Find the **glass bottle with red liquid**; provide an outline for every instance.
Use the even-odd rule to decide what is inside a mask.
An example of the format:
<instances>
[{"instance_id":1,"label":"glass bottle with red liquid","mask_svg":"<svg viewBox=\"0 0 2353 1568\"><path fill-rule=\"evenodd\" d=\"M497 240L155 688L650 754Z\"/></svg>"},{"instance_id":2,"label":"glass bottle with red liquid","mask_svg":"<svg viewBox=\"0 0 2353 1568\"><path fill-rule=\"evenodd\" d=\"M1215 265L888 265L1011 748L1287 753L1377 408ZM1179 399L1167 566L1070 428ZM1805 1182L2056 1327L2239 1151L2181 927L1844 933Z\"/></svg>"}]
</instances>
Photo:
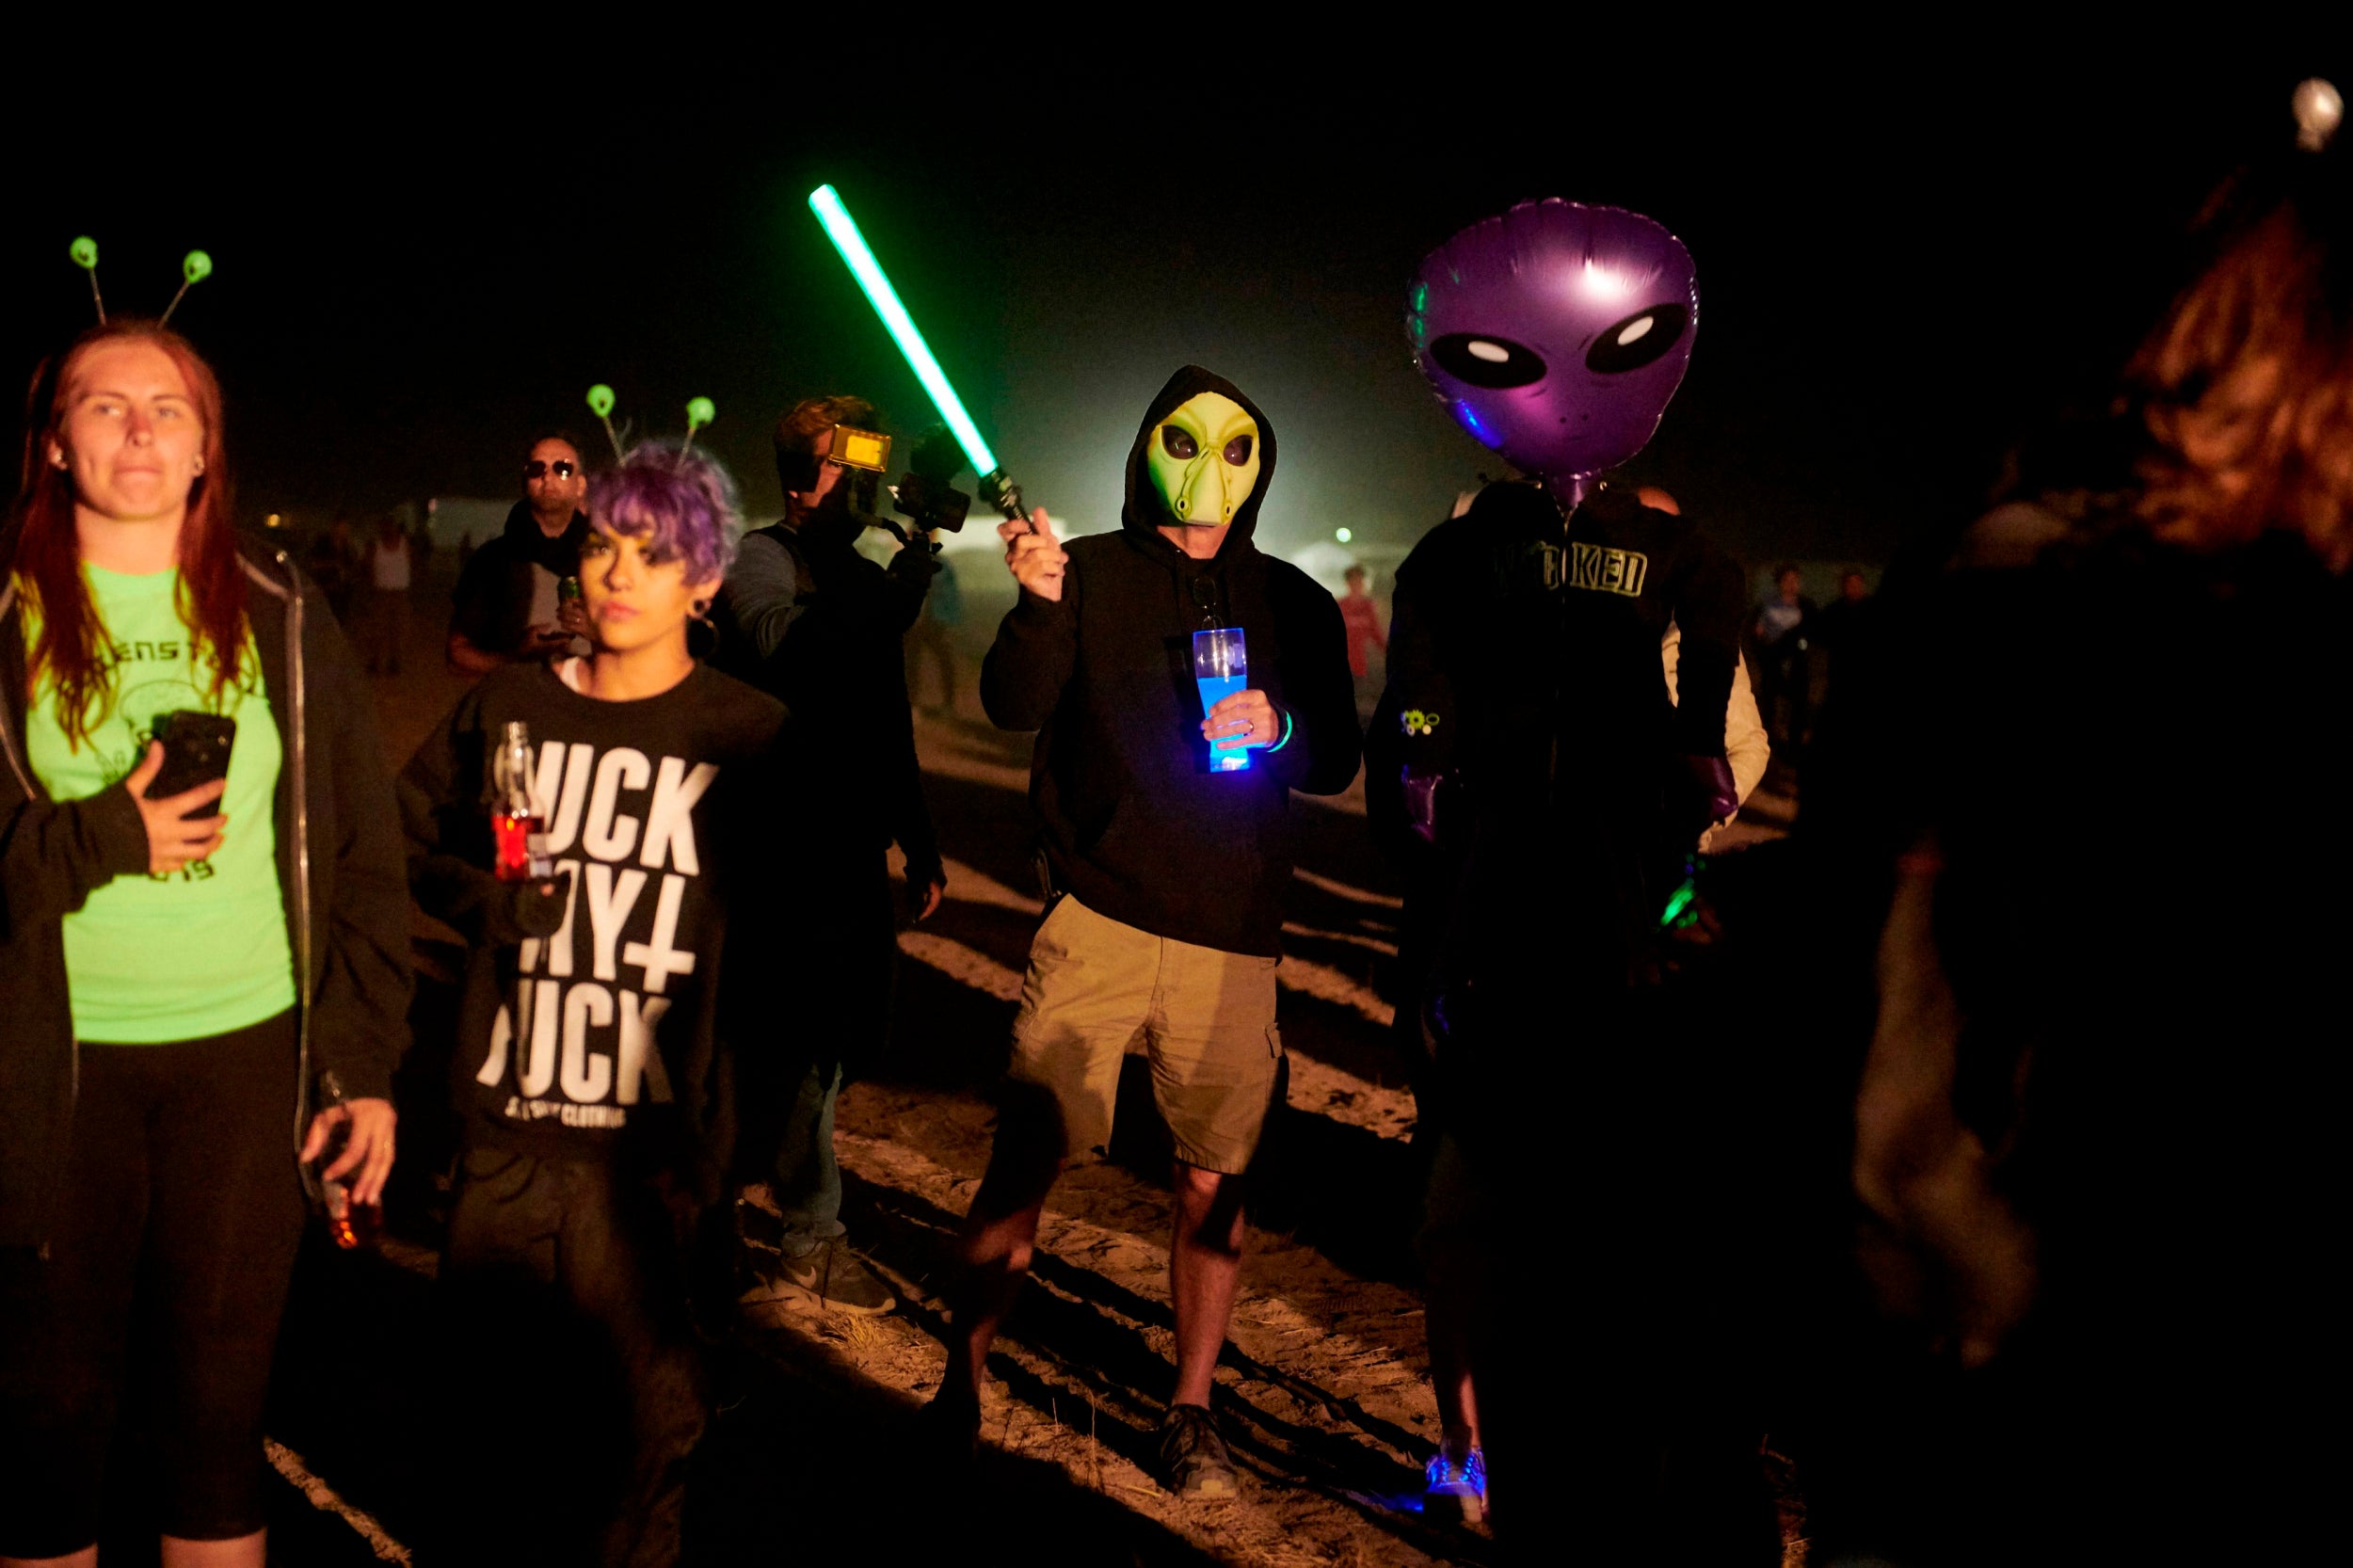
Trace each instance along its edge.
<instances>
[{"instance_id":1,"label":"glass bottle with red liquid","mask_svg":"<svg viewBox=\"0 0 2353 1568\"><path fill-rule=\"evenodd\" d=\"M534 751L524 721L507 721L504 727L500 743L491 763L490 814L495 848L494 873L501 882L545 881L553 875L552 860L546 849L544 807L535 791Z\"/></svg>"},{"instance_id":2,"label":"glass bottle with red liquid","mask_svg":"<svg viewBox=\"0 0 2353 1568\"><path fill-rule=\"evenodd\" d=\"M333 1178L324 1175L341 1159L348 1145L351 1125L346 1119L331 1128L326 1147L315 1163L329 1234L340 1249L355 1250L373 1246L384 1231L381 1205L354 1200L350 1179L356 1171ZM321 1091L329 1107L347 1104L338 1075L330 1071L321 1076Z\"/></svg>"},{"instance_id":3,"label":"glass bottle with red liquid","mask_svg":"<svg viewBox=\"0 0 2353 1568\"><path fill-rule=\"evenodd\" d=\"M340 1249L354 1250L374 1246L383 1231L383 1218L380 1204L357 1202L345 1178L322 1178L321 1189L329 1234ZM329 1167L343 1153L348 1142L348 1123L337 1128L319 1165L322 1171Z\"/></svg>"}]
</instances>

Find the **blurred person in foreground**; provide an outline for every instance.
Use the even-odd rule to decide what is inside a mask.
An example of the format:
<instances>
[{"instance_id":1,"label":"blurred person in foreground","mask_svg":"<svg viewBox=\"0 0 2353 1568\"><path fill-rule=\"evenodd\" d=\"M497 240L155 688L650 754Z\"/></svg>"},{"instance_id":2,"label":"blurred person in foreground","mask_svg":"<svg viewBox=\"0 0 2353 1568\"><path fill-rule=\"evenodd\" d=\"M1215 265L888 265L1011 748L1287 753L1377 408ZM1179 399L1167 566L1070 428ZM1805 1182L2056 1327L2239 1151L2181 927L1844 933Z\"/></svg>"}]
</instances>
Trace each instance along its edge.
<instances>
[{"instance_id":1,"label":"blurred person in foreground","mask_svg":"<svg viewBox=\"0 0 2353 1568\"><path fill-rule=\"evenodd\" d=\"M933 1447L968 1459L977 1445L986 1354L1028 1272L1046 1197L1068 1165L1101 1159L1111 1140L1120 1065L1129 1041L1144 1036L1158 1103L1176 1144L1171 1268L1176 1377L1159 1439L1159 1480L1185 1499L1233 1498L1241 1481L1210 1410L1211 1383L1239 1282L1243 1237L1242 1182L1281 1078L1275 1003L1283 898L1290 881L1287 824L1290 791L1335 795L1353 779L1361 754L1339 616L1330 593L1252 542L1277 454L1272 425L1237 387L1199 366L1182 366L1152 399L1129 452L1120 530L1060 543L1044 513L1000 528L1019 594L983 665L982 701L1000 728L1039 730L1032 791L1050 887L1048 911L1032 947L991 1163L962 1227L948 1368L924 1418ZM1171 648L1191 649L1193 633L1225 627L1246 632L1247 686L1204 710L1190 667L1174 668ZM1244 770L1211 772L1214 742L1253 747Z\"/></svg>"},{"instance_id":2,"label":"blurred person in foreground","mask_svg":"<svg viewBox=\"0 0 2353 1568\"><path fill-rule=\"evenodd\" d=\"M922 608L938 563L920 542L880 567L855 549L866 523L852 508L845 467L831 456L838 427L871 428L877 419L872 404L851 395L802 400L778 422L773 442L788 509L783 520L747 535L717 605L721 666L782 700L808 734L825 737L813 760L824 805L816 817L779 816L772 829L792 841L796 878L777 962L792 969L796 1004L788 1054L762 1053L744 1085L748 1162L765 1160L776 1220L746 1202L740 1218L760 1261L746 1302L774 1301L792 1310L880 1315L896 1306L895 1293L854 1249L841 1218L842 1186L834 1144L835 1107L845 1081L874 1064L887 1044L898 947L888 854L895 843L904 856L906 913L919 921L937 909L946 883L916 753L905 664L905 636Z\"/></svg>"},{"instance_id":3,"label":"blurred person in foreground","mask_svg":"<svg viewBox=\"0 0 2353 1568\"><path fill-rule=\"evenodd\" d=\"M455 592L445 657L453 671L480 675L512 663L586 655L586 614L578 599L564 599L559 584L577 576L589 522L580 508L587 491L587 473L576 443L565 435L550 433L533 441L522 468L524 494L510 512L503 532L475 550L464 564Z\"/></svg>"},{"instance_id":4,"label":"blurred person in foreground","mask_svg":"<svg viewBox=\"0 0 2353 1568\"><path fill-rule=\"evenodd\" d=\"M2126 405L2142 437L2137 485L2114 508L2089 515L2027 563L1947 571L1916 588L1872 663L1892 669L1863 776L1841 798L1895 803L1870 823L1893 869L1879 945L1879 1011L1856 1114L1855 1182L1872 1221L1865 1256L1882 1301L1960 1380L1948 1422L1966 1474L1907 1450L1883 1457L1891 1472L1931 1470L1945 1484L1846 1548L1922 1562L2288 1561L2335 1526L2342 1468L2329 1418L2345 1392L2338 1274L2344 1210L2342 975L2353 940L2352 863L2333 830L2327 739L2353 673L2353 175L2332 88L2305 85L2303 148L2243 170L2210 206L2193 275L2129 365ZM1847 1439L1858 1452L1887 1447L1881 1422L1859 1416ZM1993 646L1955 631L1991 622L2004 629Z\"/></svg>"},{"instance_id":5,"label":"blurred person in foreground","mask_svg":"<svg viewBox=\"0 0 2353 1568\"><path fill-rule=\"evenodd\" d=\"M110 1446L126 1409L144 1409L163 1564L260 1565L265 1551L264 1404L277 1336L315 1177L346 1182L353 1202L376 1204L396 1152L392 1071L408 1040L408 920L393 801L367 686L322 596L277 552L234 531L220 388L212 369L177 332L119 316L41 365L33 382L18 502L0 550L0 1563L95 1563ZM167 723L211 715L235 724L225 778L157 794Z\"/></svg>"},{"instance_id":6,"label":"blurred person in foreground","mask_svg":"<svg viewBox=\"0 0 2353 1568\"><path fill-rule=\"evenodd\" d=\"M580 566L593 655L506 666L478 683L407 764L399 783L416 901L469 937L453 1078L465 1132L439 1283L454 1398L477 1440L452 1457L450 1489L472 1561L661 1564L677 1558L687 1461L706 1420L702 1364L688 1304L690 1266L721 1251L734 1108L721 999L771 1032L781 1000L757 928L792 884L768 816L778 803L786 712L771 697L695 661L687 631L716 596L741 526L733 483L713 457L650 441L591 481ZM499 881L484 788L508 723L527 725L553 881Z\"/></svg>"}]
</instances>

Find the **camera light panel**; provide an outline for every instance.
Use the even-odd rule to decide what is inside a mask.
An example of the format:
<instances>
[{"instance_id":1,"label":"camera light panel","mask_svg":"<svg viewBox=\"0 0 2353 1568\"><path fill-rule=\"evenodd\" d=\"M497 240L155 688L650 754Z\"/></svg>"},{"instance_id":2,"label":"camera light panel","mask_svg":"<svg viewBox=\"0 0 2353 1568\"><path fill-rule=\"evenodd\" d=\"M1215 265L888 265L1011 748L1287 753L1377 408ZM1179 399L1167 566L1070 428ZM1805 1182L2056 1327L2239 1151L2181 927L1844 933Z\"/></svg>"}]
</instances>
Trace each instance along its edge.
<instances>
[{"instance_id":1,"label":"camera light panel","mask_svg":"<svg viewBox=\"0 0 2353 1568\"><path fill-rule=\"evenodd\" d=\"M889 435L838 424L829 456L842 466L880 473L888 470L892 439Z\"/></svg>"}]
</instances>

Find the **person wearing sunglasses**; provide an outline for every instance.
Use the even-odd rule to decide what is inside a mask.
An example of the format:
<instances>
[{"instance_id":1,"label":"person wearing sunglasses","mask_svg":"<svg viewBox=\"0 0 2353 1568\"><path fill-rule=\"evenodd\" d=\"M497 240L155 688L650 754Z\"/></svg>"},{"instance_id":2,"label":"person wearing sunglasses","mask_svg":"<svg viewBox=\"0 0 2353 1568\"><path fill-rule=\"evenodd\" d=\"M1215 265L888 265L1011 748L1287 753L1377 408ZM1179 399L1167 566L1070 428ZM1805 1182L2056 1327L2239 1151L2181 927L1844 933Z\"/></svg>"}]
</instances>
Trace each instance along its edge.
<instances>
[{"instance_id":1,"label":"person wearing sunglasses","mask_svg":"<svg viewBox=\"0 0 2353 1568\"><path fill-rule=\"evenodd\" d=\"M483 675L509 664L587 654L587 621L581 600L561 596L559 583L578 576L581 547L590 528L582 507L588 484L577 444L566 435L550 433L534 441L522 469L523 495L508 516L504 531L474 552L456 584L446 657L453 671Z\"/></svg>"}]
</instances>

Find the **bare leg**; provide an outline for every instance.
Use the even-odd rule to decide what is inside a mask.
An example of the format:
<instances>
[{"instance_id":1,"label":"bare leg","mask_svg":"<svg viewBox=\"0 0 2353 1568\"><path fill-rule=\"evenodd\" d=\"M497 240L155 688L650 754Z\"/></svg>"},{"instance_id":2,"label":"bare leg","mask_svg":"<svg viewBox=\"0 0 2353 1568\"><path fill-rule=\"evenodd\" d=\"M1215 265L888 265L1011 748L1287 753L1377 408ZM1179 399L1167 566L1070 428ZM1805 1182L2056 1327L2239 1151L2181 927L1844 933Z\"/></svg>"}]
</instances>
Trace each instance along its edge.
<instances>
[{"instance_id":1,"label":"bare leg","mask_svg":"<svg viewBox=\"0 0 2353 1568\"><path fill-rule=\"evenodd\" d=\"M940 1392L942 1398L978 1397L986 1355L1030 1270L1036 1231L1047 1196L1065 1162L1019 1118L1009 1114L1001 1122L988 1170L963 1225L958 1249L963 1271L952 1299L953 1327L948 1340L949 1361Z\"/></svg>"},{"instance_id":2,"label":"bare leg","mask_svg":"<svg viewBox=\"0 0 2353 1568\"><path fill-rule=\"evenodd\" d=\"M161 1568L263 1568L265 1559L266 1530L258 1530L245 1536L222 1540L194 1541L165 1535L161 1539Z\"/></svg>"},{"instance_id":3,"label":"bare leg","mask_svg":"<svg viewBox=\"0 0 2353 1568\"><path fill-rule=\"evenodd\" d=\"M1175 1166L1176 1212L1171 1255L1177 1359L1175 1402L1208 1406L1215 1364L1224 1342L1237 1288L1243 1238L1242 1177L1207 1171L1179 1161Z\"/></svg>"},{"instance_id":4,"label":"bare leg","mask_svg":"<svg viewBox=\"0 0 2353 1568\"><path fill-rule=\"evenodd\" d=\"M1427 1331L1432 1380L1444 1436L1479 1447L1481 1441L1468 1334L1471 1304L1465 1299L1465 1270L1474 1266L1447 1249L1430 1259L1425 1292Z\"/></svg>"}]
</instances>

